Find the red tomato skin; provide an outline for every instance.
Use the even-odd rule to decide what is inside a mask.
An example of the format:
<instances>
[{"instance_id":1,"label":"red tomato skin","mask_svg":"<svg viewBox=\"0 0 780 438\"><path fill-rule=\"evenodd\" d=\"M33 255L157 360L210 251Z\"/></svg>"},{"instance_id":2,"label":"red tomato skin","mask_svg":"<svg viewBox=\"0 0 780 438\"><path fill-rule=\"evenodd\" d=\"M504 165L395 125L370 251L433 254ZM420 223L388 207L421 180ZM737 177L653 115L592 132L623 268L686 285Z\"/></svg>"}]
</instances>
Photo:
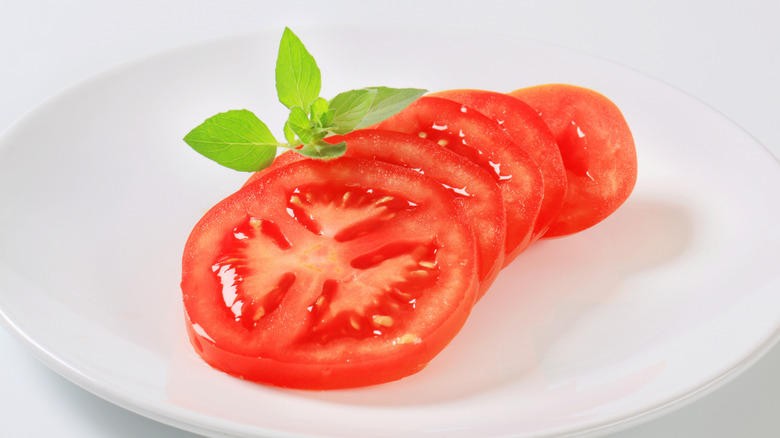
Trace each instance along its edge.
<instances>
[{"instance_id":1,"label":"red tomato skin","mask_svg":"<svg viewBox=\"0 0 780 438\"><path fill-rule=\"evenodd\" d=\"M302 389L331 389L370 385L396 380L419 371L445 347L463 326L477 297L478 286L475 239L461 212L449 199L451 195L440 184L411 170L376 162L351 158L333 160L304 160L277 167L214 206L195 226L185 246L182 274L182 287L188 334L195 351L210 365L233 376L277 386ZM222 299L222 287L211 268L220 257L221 242L248 216L269 217L286 227L299 227L284 209L267 207L280 192L289 189L285 181L320 181L324 179L342 184L378 184L382 182L403 188L405 194L419 200L422 211L419 222L409 224L413 228L429 229L432 217L442 218L439 226L446 235L436 234L443 242L435 256L441 261L440 280L418 299L419 313L398 325L413 329L418 338L411 342L396 342L399 338L340 339L324 347L300 337L311 309L306 310L307 298L286 294L279 310L260 319L256 327L249 329L236 322Z\"/></svg>"},{"instance_id":2,"label":"red tomato skin","mask_svg":"<svg viewBox=\"0 0 780 438\"><path fill-rule=\"evenodd\" d=\"M423 96L400 112L378 124L374 128L407 133L446 142L446 147L474 162L492 173L502 193L506 213L507 233L504 267L510 263L532 243L534 224L543 200L543 177L541 171L529 154L514 144L511 138L497 123L482 114L463 105L440 97Z\"/></svg>"},{"instance_id":3,"label":"red tomato skin","mask_svg":"<svg viewBox=\"0 0 780 438\"><path fill-rule=\"evenodd\" d=\"M287 362L268 357L257 357L238 354L219 348L215 343L196 332L189 320L186 327L191 344L200 357L210 366L229 375L245 380L286 388L308 390L329 390L354 388L375 385L399 380L422 371L433 358L439 353L439 349L430 347L433 345L446 345L462 329L456 318L422 343L405 345L407 350L404 355L398 354L383 360L381 364L371 361L364 361L318 364L295 362Z\"/></svg>"},{"instance_id":4,"label":"red tomato skin","mask_svg":"<svg viewBox=\"0 0 780 438\"><path fill-rule=\"evenodd\" d=\"M512 139L516 145L530 154L542 172L544 184L544 193L541 206L534 227L532 241L536 241L545 233L563 205L567 187L566 171L554 136L537 112L525 103L514 97L507 94L491 91L471 89L456 89L433 93L428 95L449 99L467 106L485 115L499 124Z\"/></svg>"},{"instance_id":5,"label":"red tomato skin","mask_svg":"<svg viewBox=\"0 0 780 438\"><path fill-rule=\"evenodd\" d=\"M628 199L636 183L638 173L636 148L629 126L619 108L605 96L591 89L567 84L546 84L515 90L509 94L525 102L537 111L555 136L567 173L568 186L565 204L543 237L557 237L572 234L594 226L610 215Z\"/></svg>"},{"instance_id":6,"label":"red tomato skin","mask_svg":"<svg viewBox=\"0 0 780 438\"><path fill-rule=\"evenodd\" d=\"M455 201L463 210L477 236L480 265L480 298L485 294L503 267L506 235L506 216L501 193L489 173L473 163L457 154L430 141L417 136L398 132L370 129L353 131L347 135L330 137L325 140L334 144L344 141L348 144L345 156L376 160L413 169L447 186L467 192L468 196L456 196ZM291 150L278 156L272 164L270 168L302 160L307 158ZM254 181L262 175L262 171L252 175L244 185Z\"/></svg>"}]
</instances>

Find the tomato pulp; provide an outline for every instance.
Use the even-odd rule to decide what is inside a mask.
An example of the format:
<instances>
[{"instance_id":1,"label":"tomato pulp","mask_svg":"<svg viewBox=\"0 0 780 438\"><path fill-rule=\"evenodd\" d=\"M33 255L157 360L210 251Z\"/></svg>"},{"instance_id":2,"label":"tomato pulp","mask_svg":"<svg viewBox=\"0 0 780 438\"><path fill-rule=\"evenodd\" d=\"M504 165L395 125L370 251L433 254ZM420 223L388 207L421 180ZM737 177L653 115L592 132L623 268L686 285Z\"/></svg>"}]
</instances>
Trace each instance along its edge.
<instances>
[{"instance_id":1,"label":"tomato pulp","mask_svg":"<svg viewBox=\"0 0 780 438\"><path fill-rule=\"evenodd\" d=\"M279 386L306 389L346 388L387 382L418 372L449 343L465 322L478 293L476 244L470 226L449 192L441 184L410 169L371 160L347 157L331 160L302 160L273 168L209 210L194 228L186 244L183 261L182 289L190 339L197 352L212 366L237 377Z\"/></svg>"},{"instance_id":2,"label":"tomato pulp","mask_svg":"<svg viewBox=\"0 0 780 438\"><path fill-rule=\"evenodd\" d=\"M600 222L616 210L631 194L637 179L637 158L633 137L622 113L614 103L598 92L582 87L563 84L547 84L516 90L509 94L525 102L537 111L555 136L567 174L567 191L565 203L544 237L555 237L571 234L588 228Z\"/></svg>"},{"instance_id":3,"label":"tomato pulp","mask_svg":"<svg viewBox=\"0 0 780 438\"><path fill-rule=\"evenodd\" d=\"M463 105L447 99L426 96L419 99L402 111L375 126L376 128L413 134L430 140L470 160L490 173L501 192L505 210L507 226L504 267L531 244L534 225L543 199L543 178L539 168L529 154L514 144L512 140L493 120Z\"/></svg>"}]
</instances>

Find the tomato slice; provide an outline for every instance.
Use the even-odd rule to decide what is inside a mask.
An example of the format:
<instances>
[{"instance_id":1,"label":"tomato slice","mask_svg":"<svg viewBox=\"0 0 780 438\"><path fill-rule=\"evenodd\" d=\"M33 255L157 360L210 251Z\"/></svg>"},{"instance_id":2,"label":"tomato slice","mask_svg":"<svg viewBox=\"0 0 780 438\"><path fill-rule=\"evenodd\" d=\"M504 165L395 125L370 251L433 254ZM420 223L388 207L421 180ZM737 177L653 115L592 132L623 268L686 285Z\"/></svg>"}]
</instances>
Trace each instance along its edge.
<instances>
[{"instance_id":1,"label":"tomato slice","mask_svg":"<svg viewBox=\"0 0 780 438\"><path fill-rule=\"evenodd\" d=\"M529 154L516 145L497 123L476 111L456 102L438 97L423 96L402 111L378 124L376 128L413 134L436 142L475 163L490 173L501 191L505 209L507 226L504 265L508 264L531 243L533 229L543 198L543 178L539 168Z\"/></svg>"},{"instance_id":2,"label":"tomato slice","mask_svg":"<svg viewBox=\"0 0 780 438\"><path fill-rule=\"evenodd\" d=\"M432 93L431 95L448 99L465 105L487 116L499 124L518 146L530 154L542 172L544 184L544 193L540 210L535 223L532 240L535 241L545 233L563 205L567 188L566 171L555 138L546 124L533 108L516 98L504 93L483 90L459 89Z\"/></svg>"},{"instance_id":3,"label":"tomato slice","mask_svg":"<svg viewBox=\"0 0 780 438\"><path fill-rule=\"evenodd\" d=\"M480 286L479 297L483 296L495 279L503 266L506 228L504 207L501 192L489 173L465 158L428 140L415 135L383 130L360 130L341 136L328 137L327 141L335 144L343 141L347 143L346 156L376 160L413 169L439 182L453 194L455 202L462 208L471 227L475 231L479 260L479 276ZM304 159L302 155L290 151L282 154L274 160L273 167ZM261 177L262 171L250 177L247 184Z\"/></svg>"},{"instance_id":4,"label":"tomato slice","mask_svg":"<svg viewBox=\"0 0 780 438\"><path fill-rule=\"evenodd\" d=\"M626 120L616 105L600 93L583 87L563 84L546 84L514 91L510 94L525 102L537 111L554 134L567 172L568 189L564 205L544 237L562 236L584 230L600 222L616 210L631 194L637 180L637 159L634 140Z\"/></svg>"},{"instance_id":5,"label":"tomato slice","mask_svg":"<svg viewBox=\"0 0 780 438\"><path fill-rule=\"evenodd\" d=\"M183 260L182 289L191 343L207 363L231 375L279 386L306 389L342 388L374 384L398 379L421 370L461 330L478 293L475 237L449 191L439 183L410 169L370 160L344 157L333 160L304 160L276 167L210 209L194 228L186 244Z\"/></svg>"}]
</instances>

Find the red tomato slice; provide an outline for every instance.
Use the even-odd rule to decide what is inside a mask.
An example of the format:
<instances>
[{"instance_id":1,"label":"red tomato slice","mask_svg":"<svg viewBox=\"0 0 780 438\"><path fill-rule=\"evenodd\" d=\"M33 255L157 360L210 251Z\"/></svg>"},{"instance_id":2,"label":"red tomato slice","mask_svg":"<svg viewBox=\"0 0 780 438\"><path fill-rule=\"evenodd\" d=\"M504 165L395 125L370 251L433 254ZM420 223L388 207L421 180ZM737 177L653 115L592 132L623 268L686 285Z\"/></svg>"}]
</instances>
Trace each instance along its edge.
<instances>
[{"instance_id":1,"label":"red tomato slice","mask_svg":"<svg viewBox=\"0 0 780 438\"><path fill-rule=\"evenodd\" d=\"M503 93L481 90L462 89L438 92L430 95L448 99L465 105L487 116L499 124L518 146L530 154L542 172L544 184L544 193L542 203L534 227L532 241L537 240L545 233L563 205L567 186L566 173L561 155L554 137L545 123L534 109L518 99Z\"/></svg>"},{"instance_id":2,"label":"red tomato slice","mask_svg":"<svg viewBox=\"0 0 780 438\"><path fill-rule=\"evenodd\" d=\"M421 370L461 329L476 299L478 284L474 235L449 192L439 183L412 170L375 161L346 157L333 160L304 160L277 167L216 205L197 223L186 244L183 260L182 290L191 343L208 364L231 375L279 386L309 389L342 388L374 384L398 379Z\"/></svg>"},{"instance_id":3,"label":"red tomato slice","mask_svg":"<svg viewBox=\"0 0 780 438\"><path fill-rule=\"evenodd\" d=\"M328 137L326 140L334 144L343 141L347 143L346 156L376 160L413 169L437 181L450 190L456 203L462 208L471 227L475 231L479 260L480 297L485 294L503 266L506 229L504 207L501 192L489 173L465 158L429 140L413 135L397 132L378 130L359 130L343 136ZM304 159L302 155L291 151L280 155L272 164L272 168L277 166ZM262 176L262 171L251 176L247 184Z\"/></svg>"},{"instance_id":4,"label":"red tomato slice","mask_svg":"<svg viewBox=\"0 0 780 438\"><path fill-rule=\"evenodd\" d=\"M501 191L505 209L507 227L504 266L508 264L530 244L534 225L543 197L543 178L539 168L529 154L513 143L512 139L491 119L461 104L443 98L426 96L419 99L402 111L377 125L376 128L413 134L432 140L466 158L490 172Z\"/></svg>"},{"instance_id":5,"label":"red tomato slice","mask_svg":"<svg viewBox=\"0 0 780 438\"><path fill-rule=\"evenodd\" d=\"M583 87L561 84L547 84L516 90L510 94L527 103L538 112L554 134L563 159L567 174L568 187L565 204L544 237L562 236L584 230L600 222L616 210L629 196L635 185L637 177L637 159L634 140L626 120L616 105L600 93Z\"/></svg>"}]
</instances>

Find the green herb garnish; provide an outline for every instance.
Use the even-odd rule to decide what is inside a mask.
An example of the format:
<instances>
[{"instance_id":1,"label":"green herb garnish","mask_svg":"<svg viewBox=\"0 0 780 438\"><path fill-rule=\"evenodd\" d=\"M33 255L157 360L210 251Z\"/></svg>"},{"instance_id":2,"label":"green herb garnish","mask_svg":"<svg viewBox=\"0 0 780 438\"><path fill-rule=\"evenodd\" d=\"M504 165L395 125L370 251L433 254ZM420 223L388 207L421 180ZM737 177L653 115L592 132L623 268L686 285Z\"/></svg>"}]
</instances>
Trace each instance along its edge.
<instances>
[{"instance_id":1,"label":"green herb garnish","mask_svg":"<svg viewBox=\"0 0 780 438\"><path fill-rule=\"evenodd\" d=\"M196 151L219 164L235 170L252 172L264 169L272 163L278 147L289 148L308 157L324 159L342 156L346 150L346 143L331 144L323 140L329 136L343 134L375 124L397 113L424 94L426 90L409 88L399 89L384 87L370 87L347 91L339 94L329 101L319 96L321 89L321 73L314 59L300 40L289 28L285 28L280 45L275 74L277 94L280 102L291 111L283 129L285 142L277 141L267 126L249 110L232 110L212 116L184 136L184 141Z\"/></svg>"}]
</instances>

